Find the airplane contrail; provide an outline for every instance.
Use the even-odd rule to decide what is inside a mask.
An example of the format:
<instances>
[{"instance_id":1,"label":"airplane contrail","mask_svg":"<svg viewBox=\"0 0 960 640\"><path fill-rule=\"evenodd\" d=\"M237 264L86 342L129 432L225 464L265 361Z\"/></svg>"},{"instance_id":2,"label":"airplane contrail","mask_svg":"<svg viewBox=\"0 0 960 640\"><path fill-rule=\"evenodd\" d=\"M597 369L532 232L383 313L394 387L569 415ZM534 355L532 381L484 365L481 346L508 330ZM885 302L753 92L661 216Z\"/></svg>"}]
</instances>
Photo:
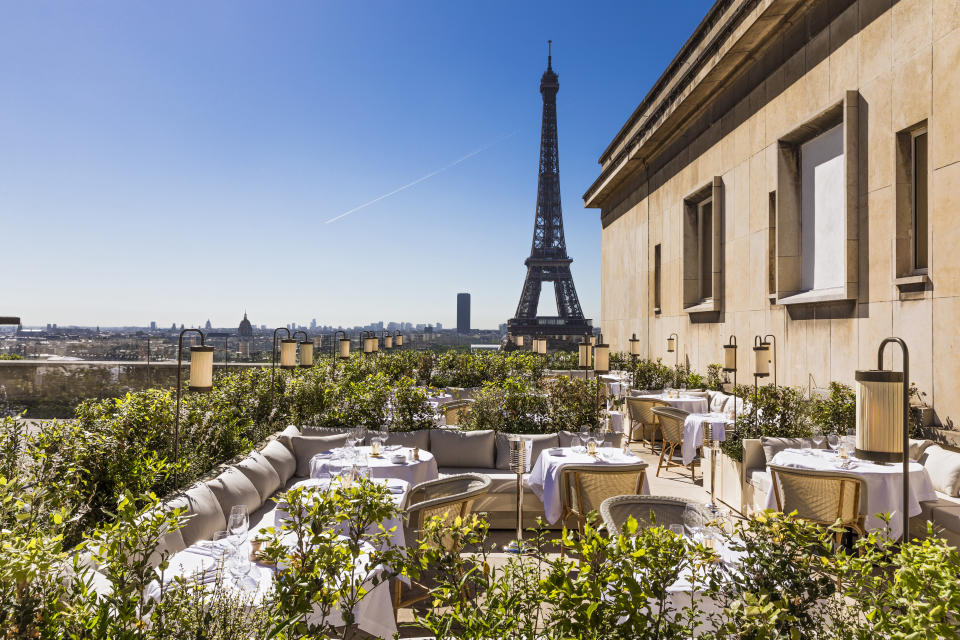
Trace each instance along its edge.
<instances>
[{"instance_id":1,"label":"airplane contrail","mask_svg":"<svg viewBox=\"0 0 960 640\"><path fill-rule=\"evenodd\" d=\"M514 132L504 135L489 143L476 149L445 166L431 172L409 183L395 189L374 199L327 220L324 224L329 224L396 194L453 167L474 156L492 147L515 134L519 131Z\"/></svg>"}]
</instances>

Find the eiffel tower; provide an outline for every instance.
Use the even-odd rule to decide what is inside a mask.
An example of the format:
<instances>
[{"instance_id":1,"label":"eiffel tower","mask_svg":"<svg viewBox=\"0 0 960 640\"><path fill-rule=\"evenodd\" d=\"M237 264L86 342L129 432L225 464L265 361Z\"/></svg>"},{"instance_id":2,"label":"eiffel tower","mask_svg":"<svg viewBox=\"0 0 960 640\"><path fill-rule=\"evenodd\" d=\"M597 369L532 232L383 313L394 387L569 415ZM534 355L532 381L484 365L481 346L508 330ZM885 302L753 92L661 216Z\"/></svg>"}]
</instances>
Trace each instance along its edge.
<instances>
[{"instance_id":1,"label":"eiffel tower","mask_svg":"<svg viewBox=\"0 0 960 640\"><path fill-rule=\"evenodd\" d=\"M556 96L559 89L558 77L552 68L551 41L548 41L548 66L539 82L543 105L537 203L531 254L525 261L527 273L515 317L508 321L508 331L511 336L527 335L543 338L551 336L580 336L592 331L589 320L584 318L574 284L570 267L572 260L567 254L564 236L559 182ZM543 282L553 282L558 317L536 316Z\"/></svg>"}]
</instances>

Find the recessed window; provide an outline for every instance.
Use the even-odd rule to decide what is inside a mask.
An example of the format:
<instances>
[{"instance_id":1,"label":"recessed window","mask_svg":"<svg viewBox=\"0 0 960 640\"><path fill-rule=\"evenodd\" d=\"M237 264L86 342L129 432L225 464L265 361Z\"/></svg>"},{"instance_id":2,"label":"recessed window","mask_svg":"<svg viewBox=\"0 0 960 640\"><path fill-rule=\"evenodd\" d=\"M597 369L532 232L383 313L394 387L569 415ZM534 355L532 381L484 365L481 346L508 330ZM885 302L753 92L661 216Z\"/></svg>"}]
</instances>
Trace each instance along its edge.
<instances>
[{"instance_id":1,"label":"recessed window","mask_svg":"<svg viewBox=\"0 0 960 640\"><path fill-rule=\"evenodd\" d=\"M803 290L811 291L836 288L844 285L844 271L846 235L845 200L845 181L842 125L837 125L800 146L801 182L801 251L802 271L801 286Z\"/></svg>"},{"instance_id":2,"label":"recessed window","mask_svg":"<svg viewBox=\"0 0 960 640\"><path fill-rule=\"evenodd\" d=\"M912 161L912 172L911 181L913 224L913 268L917 271L925 271L928 266L928 196L927 137L927 130L924 128L912 133L911 139Z\"/></svg>"},{"instance_id":3,"label":"recessed window","mask_svg":"<svg viewBox=\"0 0 960 640\"><path fill-rule=\"evenodd\" d=\"M720 233L723 192L721 178L717 178L684 199L683 228L683 303L685 310L691 313L715 312L719 310L718 300L720 296L720 287L721 243Z\"/></svg>"},{"instance_id":4,"label":"recessed window","mask_svg":"<svg viewBox=\"0 0 960 640\"><path fill-rule=\"evenodd\" d=\"M660 313L661 307L661 245L657 244L654 248L654 283L653 287L654 291L654 313Z\"/></svg>"},{"instance_id":5,"label":"recessed window","mask_svg":"<svg viewBox=\"0 0 960 640\"><path fill-rule=\"evenodd\" d=\"M776 212L776 191L771 191L768 195L768 226L767 249L768 276L767 281L767 291L768 295L776 295L776 259L777 255L776 238L777 217Z\"/></svg>"}]
</instances>

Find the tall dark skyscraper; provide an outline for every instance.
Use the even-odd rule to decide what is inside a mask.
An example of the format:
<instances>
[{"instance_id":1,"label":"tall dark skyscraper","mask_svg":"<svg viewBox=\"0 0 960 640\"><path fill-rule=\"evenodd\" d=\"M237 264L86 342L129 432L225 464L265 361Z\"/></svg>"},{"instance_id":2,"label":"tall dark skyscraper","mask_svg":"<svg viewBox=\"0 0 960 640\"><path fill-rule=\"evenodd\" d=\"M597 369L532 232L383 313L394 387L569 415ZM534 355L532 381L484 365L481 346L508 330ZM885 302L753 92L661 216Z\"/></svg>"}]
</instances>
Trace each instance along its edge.
<instances>
[{"instance_id":1,"label":"tall dark skyscraper","mask_svg":"<svg viewBox=\"0 0 960 640\"><path fill-rule=\"evenodd\" d=\"M584 318L574 284L570 267L572 260L567 254L564 235L559 180L558 145L556 99L559 88L558 76L552 69L552 57L548 49L548 66L540 81L540 90L543 104L539 172L534 234L530 255L525 261L527 273L515 316L507 322L510 335L530 335L539 337L558 336L579 336L589 331L589 323ZM537 313L543 282L553 282L558 317L541 317Z\"/></svg>"},{"instance_id":2,"label":"tall dark skyscraper","mask_svg":"<svg viewBox=\"0 0 960 640\"><path fill-rule=\"evenodd\" d=\"M469 293L457 293L457 333L465 333L469 332L471 328L470 321L470 304L471 298Z\"/></svg>"}]
</instances>

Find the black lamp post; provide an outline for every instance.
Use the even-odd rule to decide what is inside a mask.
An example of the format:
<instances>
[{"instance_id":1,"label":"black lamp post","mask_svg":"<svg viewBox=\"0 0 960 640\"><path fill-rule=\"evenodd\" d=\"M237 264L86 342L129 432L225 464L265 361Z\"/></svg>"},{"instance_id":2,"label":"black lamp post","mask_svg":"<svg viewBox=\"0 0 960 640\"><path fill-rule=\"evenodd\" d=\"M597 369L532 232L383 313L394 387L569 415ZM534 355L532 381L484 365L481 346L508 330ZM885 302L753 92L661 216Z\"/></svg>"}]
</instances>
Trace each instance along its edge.
<instances>
[{"instance_id":1,"label":"black lamp post","mask_svg":"<svg viewBox=\"0 0 960 640\"><path fill-rule=\"evenodd\" d=\"M769 355L770 343L764 342L760 335L756 335L753 349L755 358L754 379L755 392L753 406L753 411L756 425L758 425L759 417L757 412L758 386L758 379L769 377L769 368L770 360Z\"/></svg>"},{"instance_id":2,"label":"black lamp post","mask_svg":"<svg viewBox=\"0 0 960 640\"><path fill-rule=\"evenodd\" d=\"M667 339L667 353L675 353L675 368L679 363L679 349L677 348L677 344L679 337L676 333L671 333Z\"/></svg>"},{"instance_id":3,"label":"black lamp post","mask_svg":"<svg viewBox=\"0 0 960 640\"><path fill-rule=\"evenodd\" d=\"M213 385L213 365L214 347L205 345L205 335L200 329L185 329L180 332L178 342L177 384L176 388L177 396L174 431L174 444L173 459L176 466L179 462L179 430L182 384L182 360L183 338L186 333L194 332L200 335L200 345L190 346L190 373L188 391L209 392ZM174 484L177 484L177 471L175 466L174 475Z\"/></svg>"},{"instance_id":4,"label":"black lamp post","mask_svg":"<svg viewBox=\"0 0 960 640\"><path fill-rule=\"evenodd\" d=\"M777 352L775 336L768 334L763 337L763 344L768 345L768 350L771 345L772 347L771 358L773 366L773 372L774 386L777 386Z\"/></svg>"},{"instance_id":5,"label":"black lamp post","mask_svg":"<svg viewBox=\"0 0 960 640\"><path fill-rule=\"evenodd\" d=\"M857 384L856 457L881 463L902 461L903 519L901 541L905 543L909 538L909 379L909 353L906 343L899 337L888 337L882 341L878 349L878 368L874 370L859 370L854 373ZM891 343L899 344L903 355L903 372L883 369L883 355L885 347Z\"/></svg>"},{"instance_id":6,"label":"black lamp post","mask_svg":"<svg viewBox=\"0 0 960 640\"><path fill-rule=\"evenodd\" d=\"M737 342L735 334L729 337L728 343L724 345L724 360L723 371L729 373L733 373L733 386L732 388L734 397L736 398L737 374L738 365L737 364Z\"/></svg>"},{"instance_id":7,"label":"black lamp post","mask_svg":"<svg viewBox=\"0 0 960 640\"><path fill-rule=\"evenodd\" d=\"M286 333L287 337L281 341L281 368L287 369L291 369L295 367L296 351L296 340L292 338L289 329L282 327L274 329L271 356L271 398L274 392L275 370L277 362L277 341L278 333L282 331ZM290 358L291 346L292 346L293 359Z\"/></svg>"},{"instance_id":8,"label":"black lamp post","mask_svg":"<svg viewBox=\"0 0 960 640\"><path fill-rule=\"evenodd\" d=\"M592 362L592 352L593 348L589 334L585 332L582 343L578 347L578 367L584 370L584 378L585 380L589 378L589 372Z\"/></svg>"},{"instance_id":9,"label":"black lamp post","mask_svg":"<svg viewBox=\"0 0 960 640\"><path fill-rule=\"evenodd\" d=\"M212 332L207 334L207 337L214 338L223 338L224 342L224 371L226 374L228 362L228 341L231 334L224 332Z\"/></svg>"}]
</instances>

